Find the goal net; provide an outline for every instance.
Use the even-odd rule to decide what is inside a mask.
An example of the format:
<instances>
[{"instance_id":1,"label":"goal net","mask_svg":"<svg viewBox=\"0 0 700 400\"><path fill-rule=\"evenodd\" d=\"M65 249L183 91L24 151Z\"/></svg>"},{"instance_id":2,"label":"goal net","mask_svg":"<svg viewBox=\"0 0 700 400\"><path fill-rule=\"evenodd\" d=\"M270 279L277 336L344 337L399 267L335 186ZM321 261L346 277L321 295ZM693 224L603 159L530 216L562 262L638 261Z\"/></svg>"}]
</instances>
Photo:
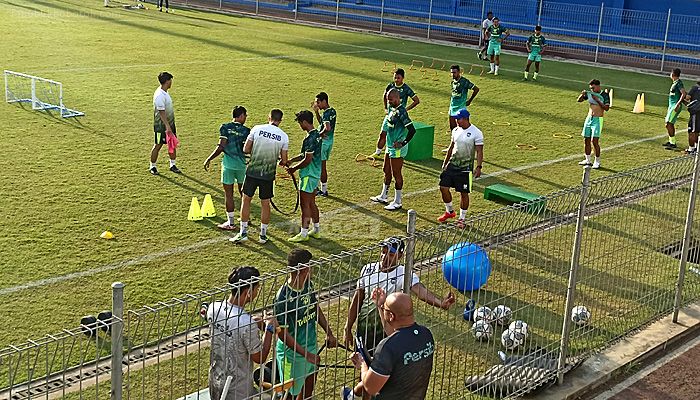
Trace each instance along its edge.
<instances>
[{"instance_id":1,"label":"goal net","mask_svg":"<svg viewBox=\"0 0 700 400\"><path fill-rule=\"evenodd\" d=\"M60 82L11 71L5 70L4 73L6 102L11 103L31 103L33 110L59 110L61 117L68 118L70 117L83 116L84 113L67 108L63 103L63 88Z\"/></svg>"}]
</instances>

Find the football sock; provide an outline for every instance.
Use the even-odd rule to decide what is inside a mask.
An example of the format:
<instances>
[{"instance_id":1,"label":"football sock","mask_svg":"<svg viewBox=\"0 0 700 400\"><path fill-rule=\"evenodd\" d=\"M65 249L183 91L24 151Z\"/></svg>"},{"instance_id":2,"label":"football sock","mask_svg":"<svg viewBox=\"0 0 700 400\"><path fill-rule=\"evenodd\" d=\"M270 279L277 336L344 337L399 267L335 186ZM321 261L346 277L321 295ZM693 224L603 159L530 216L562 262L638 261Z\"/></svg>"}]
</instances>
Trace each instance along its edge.
<instances>
[{"instance_id":1,"label":"football sock","mask_svg":"<svg viewBox=\"0 0 700 400\"><path fill-rule=\"evenodd\" d=\"M670 143L675 145L676 143L676 137L675 135L673 136L669 136L669 141Z\"/></svg>"},{"instance_id":2,"label":"football sock","mask_svg":"<svg viewBox=\"0 0 700 400\"><path fill-rule=\"evenodd\" d=\"M233 212L227 212L228 222L231 225L235 224L234 223L235 215L235 211Z\"/></svg>"},{"instance_id":3,"label":"football sock","mask_svg":"<svg viewBox=\"0 0 700 400\"><path fill-rule=\"evenodd\" d=\"M176 165L176 161L172 159L169 160L170 167L172 167Z\"/></svg>"},{"instance_id":4,"label":"football sock","mask_svg":"<svg viewBox=\"0 0 700 400\"><path fill-rule=\"evenodd\" d=\"M596 163L599 163L600 161L600 157L596 156L594 159L595 164Z\"/></svg>"},{"instance_id":5,"label":"football sock","mask_svg":"<svg viewBox=\"0 0 700 400\"><path fill-rule=\"evenodd\" d=\"M248 222L241 221L240 224L240 233L245 235L246 233L247 235L248 223Z\"/></svg>"},{"instance_id":6,"label":"football sock","mask_svg":"<svg viewBox=\"0 0 700 400\"><path fill-rule=\"evenodd\" d=\"M402 204L402 190L395 189L395 196L394 203L398 204Z\"/></svg>"},{"instance_id":7,"label":"football sock","mask_svg":"<svg viewBox=\"0 0 700 400\"><path fill-rule=\"evenodd\" d=\"M302 227L300 232L302 236L303 237L307 237L309 232L309 229L308 228L304 228Z\"/></svg>"},{"instance_id":8,"label":"football sock","mask_svg":"<svg viewBox=\"0 0 700 400\"><path fill-rule=\"evenodd\" d=\"M377 148L375 152L375 155L381 155L382 151L382 148Z\"/></svg>"},{"instance_id":9,"label":"football sock","mask_svg":"<svg viewBox=\"0 0 700 400\"><path fill-rule=\"evenodd\" d=\"M462 220L466 219L467 211L466 209L460 209L459 219Z\"/></svg>"},{"instance_id":10,"label":"football sock","mask_svg":"<svg viewBox=\"0 0 700 400\"><path fill-rule=\"evenodd\" d=\"M493 72L495 68L495 64L494 63L490 63L490 71Z\"/></svg>"},{"instance_id":11,"label":"football sock","mask_svg":"<svg viewBox=\"0 0 700 400\"><path fill-rule=\"evenodd\" d=\"M150 168L156 168L156 163L152 162L150 162Z\"/></svg>"},{"instance_id":12,"label":"football sock","mask_svg":"<svg viewBox=\"0 0 700 400\"><path fill-rule=\"evenodd\" d=\"M495 73L498 73L500 67L501 66L497 65L495 67Z\"/></svg>"},{"instance_id":13,"label":"football sock","mask_svg":"<svg viewBox=\"0 0 700 400\"><path fill-rule=\"evenodd\" d=\"M326 191L327 193L327 186L328 186L327 182L325 183L321 183L321 191L325 193Z\"/></svg>"},{"instance_id":14,"label":"football sock","mask_svg":"<svg viewBox=\"0 0 700 400\"><path fill-rule=\"evenodd\" d=\"M445 209L447 213L452 213L453 211L453 206L452 202L446 202L445 205Z\"/></svg>"},{"instance_id":15,"label":"football sock","mask_svg":"<svg viewBox=\"0 0 700 400\"><path fill-rule=\"evenodd\" d=\"M591 155L589 154L585 155L585 157L586 161L590 163L591 159Z\"/></svg>"},{"instance_id":16,"label":"football sock","mask_svg":"<svg viewBox=\"0 0 700 400\"><path fill-rule=\"evenodd\" d=\"M524 79L528 79L528 72L526 71L524 71Z\"/></svg>"},{"instance_id":17,"label":"football sock","mask_svg":"<svg viewBox=\"0 0 700 400\"><path fill-rule=\"evenodd\" d=\"M260 234L262 236L266 236L267 232L268 224L261 223L261 227Z\"/></svg>"},{"instance_id":18,"label":"football sock","mask_svg":"<svg viewBox=\"0 0 700 400\"><path fill-rule=\"evenodd\" d=\"M387 184L383 184L383 188L381 193L380 196L384 198L386 198L388 195L389 189L389 185Z\"/></svg>"},{"instance_id":19,"label":"football sock","mask_svg":"<svg viewBox=\"0 0 700 400\"><path fill-rule=\"evenodd\" d=\"M539 74L538 72L534 72L533 77L535 79L537 79Z\"/></svg>"},{"instance_id":20,"label":"football sock","mask_svg":"<svg viewBox=\"0 0 700 400\"><path fill-rule=\"evenodd\" d=\"M320 231L320 223L318 222L314 222L314 230L313 228L314 233L319 233Z\"/></svg>"}]
</instances>

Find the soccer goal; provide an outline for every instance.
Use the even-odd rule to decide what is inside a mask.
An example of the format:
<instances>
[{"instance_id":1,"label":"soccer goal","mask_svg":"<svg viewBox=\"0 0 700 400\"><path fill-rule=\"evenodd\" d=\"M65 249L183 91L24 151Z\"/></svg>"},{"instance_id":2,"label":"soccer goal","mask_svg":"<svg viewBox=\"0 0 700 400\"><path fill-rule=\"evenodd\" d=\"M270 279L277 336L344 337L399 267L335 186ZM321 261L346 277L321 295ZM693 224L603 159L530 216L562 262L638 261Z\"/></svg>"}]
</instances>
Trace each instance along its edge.
<instances>
[{"instance_id":1,"label":"soccer goal","mask_svg":"<svg viewBox=\"0 0 700 400\"><path fill-rule=\"evenodd\" d=\"M32 103L32 110L59 110L61 117L65 118L83 116L83 112L78 111L67 108L63 103L63 89L61 83L51 80L12 71L4 70L5 90L6 101L9 103L21 102L19 103Z\"/></svg>"}]
</instances>

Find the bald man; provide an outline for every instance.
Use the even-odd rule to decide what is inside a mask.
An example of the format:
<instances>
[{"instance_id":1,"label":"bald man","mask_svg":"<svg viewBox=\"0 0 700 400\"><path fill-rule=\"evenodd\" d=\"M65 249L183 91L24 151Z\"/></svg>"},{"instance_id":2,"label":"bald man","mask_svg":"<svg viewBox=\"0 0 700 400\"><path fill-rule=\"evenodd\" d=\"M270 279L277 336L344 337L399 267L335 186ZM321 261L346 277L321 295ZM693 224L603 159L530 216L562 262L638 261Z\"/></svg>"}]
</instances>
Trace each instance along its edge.
<instances>
[{"instance_id":1,"label":"bald man","mask_svg":"<svg viewBox=\"0 0 700 400\"><path fill-rule=\"evenodd\" d=\"M428 328L417 324L414 317L412 301L410 295L403 293L394 293L387 296L383 289L377 287L372 294L372 299L376 305L385 330L388 336L379 343L369 367L359 354L353 355L352 361L361 372L361 380L355 388L355 392L362 390L371 395L377 400L423 400L426 395L432 369L435 346L432 334ZM352 399L354 395L343 393L344 398Z\"/></svg>"}]
</instances>

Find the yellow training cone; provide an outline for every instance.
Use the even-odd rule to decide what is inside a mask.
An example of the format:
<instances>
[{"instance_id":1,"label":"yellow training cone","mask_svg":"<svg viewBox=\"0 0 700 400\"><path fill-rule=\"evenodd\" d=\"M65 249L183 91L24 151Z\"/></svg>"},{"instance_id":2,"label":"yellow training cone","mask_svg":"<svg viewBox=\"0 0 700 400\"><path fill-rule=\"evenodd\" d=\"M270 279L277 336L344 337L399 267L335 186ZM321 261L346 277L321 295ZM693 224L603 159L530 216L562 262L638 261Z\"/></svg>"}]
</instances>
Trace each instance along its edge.
<instances>
[{"instance_id":1,"label":"yellow training cone","mask_svg":"<svg viewBox=\"0 0 700 400\"><path fill-rule=\"evenodd\" d=\"M113 239L114 237L113 233L109 231L104 231L100 236L101 238L109 240L109 239Z\"/></svg>"},{"instance_id":2,"label":"yellow training cone","mask_svg":"<svg viewBox=\"0 0 700 400\"><path fill-rule=\"evenodd\" d=\"M210 194L206 194L202 205L201 211L201 215L204 217L209 218L214 217L217 215L216 214L212 199Z\"/></svg>"},{"instance_id":3,"label":"yellow training cone","mask_svg":"<svg viewBox=\"0 0 700 400\"><path fill-rule=\"evenodd\" d=\"M188 220L193 221L198 221L203 219L201 209L199 205L198 201L196 197L193 197L192 200L188 215Z\"/></svg>"},{"instance_id":4,"label":"yellow training cone","mask_svg":"<svg viewBox=\"0 0 700 400\"><path fill-rule=\"evenodd\" d=\"M634 107L632 111L634 113L643 113L644 111L644 94L638 94L635 103Z\"/></svg>"}]
</instances>

